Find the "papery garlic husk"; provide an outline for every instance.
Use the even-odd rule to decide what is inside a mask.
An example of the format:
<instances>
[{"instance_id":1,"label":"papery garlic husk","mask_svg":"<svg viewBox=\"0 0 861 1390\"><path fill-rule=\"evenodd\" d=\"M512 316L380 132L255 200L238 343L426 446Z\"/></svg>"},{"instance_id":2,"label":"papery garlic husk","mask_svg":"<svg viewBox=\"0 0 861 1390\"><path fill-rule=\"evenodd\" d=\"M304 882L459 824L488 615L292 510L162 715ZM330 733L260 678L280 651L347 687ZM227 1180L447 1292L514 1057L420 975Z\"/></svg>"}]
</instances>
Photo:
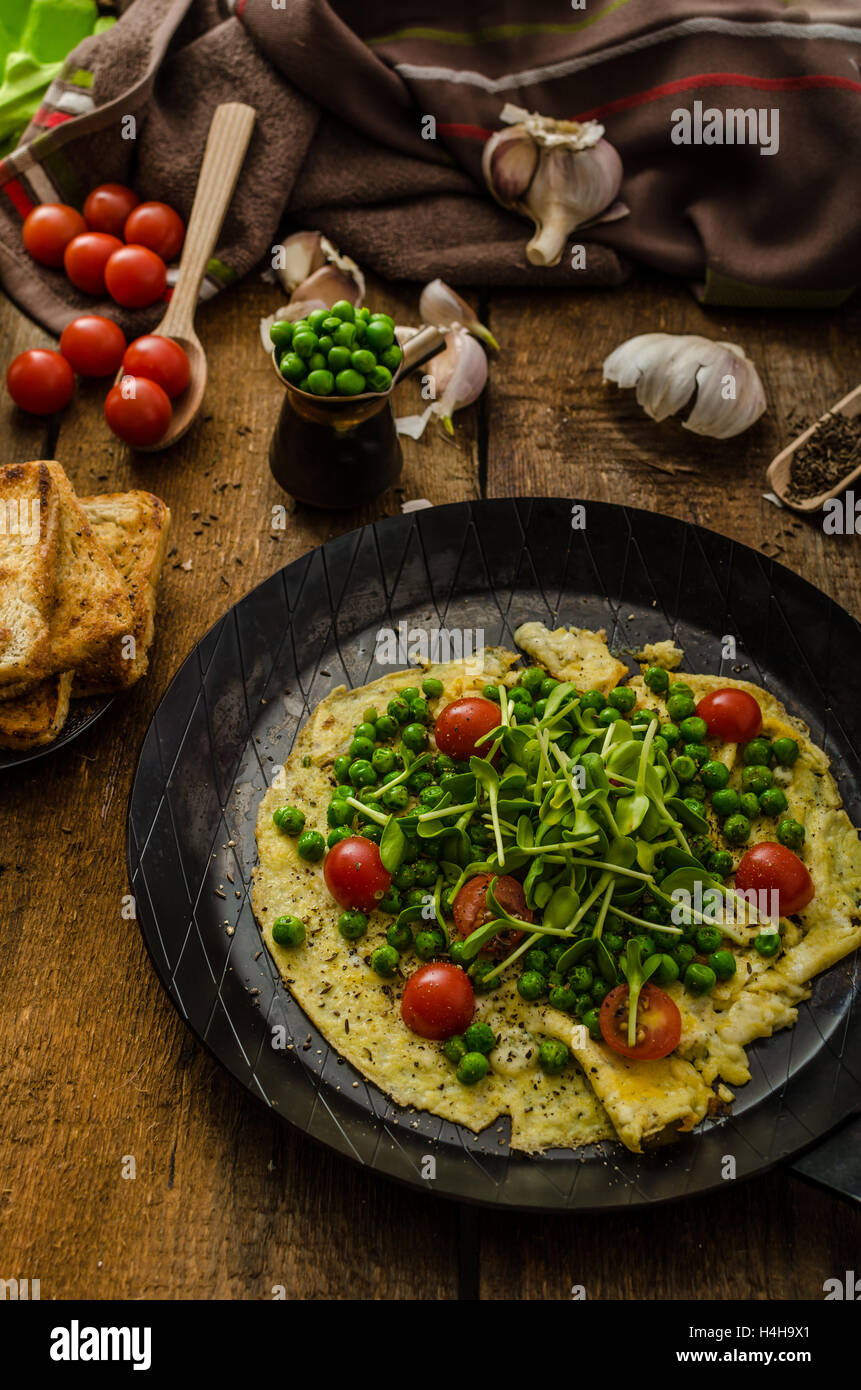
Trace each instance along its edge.
<instances>
[{"instance_id":1,"label":"papery garlic husk","mask_svg":"<svg viewBox=\"0 0 861 1390\"><path fill-rule=\"evenodd\" d=\"M629 209L615 201L623 176L622 160L614 147L603 138L605 128L596 121L576 122L545 117L506 103L500 117L510 127L495 133L485 145L481 167L489 190L501 205L531 218L537 230L526 249L527 258L534 265L551 266L560 262L568 237L576 228L626 216Z\"/></svg>"},{"instance_id":2,"label":"papery garlic husk","mask_svg":"<svg viewBox=\"0 0 861 1390\"><path fill-rule=\"evenodd\" d=\"M433 380L435 398L420 415L402 417L396 420L397 433L406 434L415 439L420 438L431 416L438 414L448 434L454 435L452 416L458 410L474 402L484 389L488 376L487 358L483 349L465 328L458 328L446 334L444 349L429 359L425 366L426 375Z\"/></svg>"},{"instance_id":3,"label":"papery garlic husk","mask_svg":"<svg viewBox=\"0 0 861 1390\"><path fill-rule=\"evenodd\" d=\"M660 421L682 409L697 391L695 406L682 427L696 433L722 439L740 434L756 421L766 409L765 393L755 367L738 344L710 340L702 336L650 333L635 337L621 344L603 363L604 381L614 381L621 388L636 388L637 401L651 418Z\"/></svg>"},{"instance_id":4,"label":"papery garlic husk","mask_svg":"<svg viewBox=\"0 0 861 1390\"><path fill-rule=\"evenodd\" d=\"M493 334L477 317L467 302L442 280L437 278L425 285L420 296L419 309L422 322L434 325L442 330L458 327L463 327L498 352L500 346Z\"/></svg>"},{"instance_id":5,"label":"papery garlic husk","mask_svg":"<svg viewBox=\"0 0 861 1390\"><path fill-rule=\"evenodd\" d=\"M317 231L301 231L290 236L278 247L284 254L280 258L285 263L274 266L274 272L280 284L294 298L326 297L309 291L299 296L294 292L304 287L305 283L319 271L330 266L334 267L353 283L350 293L341 296L360 306L365 294L365 278L356 262L336 249L326 236Z\"/></svg>"}]
</instances>

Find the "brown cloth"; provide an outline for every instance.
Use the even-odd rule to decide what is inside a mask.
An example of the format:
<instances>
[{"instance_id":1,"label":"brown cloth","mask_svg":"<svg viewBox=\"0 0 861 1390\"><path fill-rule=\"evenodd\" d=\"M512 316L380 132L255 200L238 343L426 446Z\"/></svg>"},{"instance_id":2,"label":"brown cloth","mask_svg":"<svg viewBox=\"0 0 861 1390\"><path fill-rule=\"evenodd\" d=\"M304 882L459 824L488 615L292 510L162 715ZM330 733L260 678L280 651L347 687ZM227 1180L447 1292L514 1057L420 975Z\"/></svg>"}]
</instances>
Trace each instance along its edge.
<instances>
[{"instance_id":1,"label":"brown cloth","mask_svg":"<svg viewBox=\"0 0 861 1390\"><path fill-rule=\"evenodd\" d=\"M85 41L71 55L16 152L0 163L0 280L17 301L55 332L84 308L107 311L133 332L156 321L164 306L130 314L77 293L61 273L36 266L21 248L20 223L30 204L57 198L79 205L95 183L120 180L188 215L209 121L218 102L242 99L257 107L256 133L204 287L211 293L259 263L285 229L317 227L360 263L387 277L422 280L438 275L457 284L584 285L621 283L634 261L692 280L709 303L835 303L852 291L861 261L861 0L798 5L784 0L660 0L498 0L466 5L459 0L130 0L113 29ZM625 163L621 195L631 216L578 232L572 241L587 245L586 269L574 270L567 256L553 269L531 267L524 255L532 224L493 203L479 174L482 148L506 101L553 116L599 118ZM764 155L758 145L673 144L674 111L696 109L727 108L779 113L779 149Z\"/></svg>"}]
</instances>

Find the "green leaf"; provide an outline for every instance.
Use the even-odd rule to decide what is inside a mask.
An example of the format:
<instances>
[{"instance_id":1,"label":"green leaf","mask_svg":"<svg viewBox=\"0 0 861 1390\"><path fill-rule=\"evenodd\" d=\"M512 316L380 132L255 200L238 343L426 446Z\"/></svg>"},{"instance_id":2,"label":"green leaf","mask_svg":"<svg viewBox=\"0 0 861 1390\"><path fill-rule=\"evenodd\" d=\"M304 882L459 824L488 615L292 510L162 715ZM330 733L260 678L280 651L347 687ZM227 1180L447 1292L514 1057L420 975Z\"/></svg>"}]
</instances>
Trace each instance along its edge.
<instances>
[{"instance_id":1,"label":"green leaf","mask_svg":"<svg viewBox=\"0 0 861 1390\"><path fill-rule=\"evenodd\" d=\"M615 963L609 951L601 939L596 939L595 946L595 960L599 971L606 983L615 985L617 976Z\"/></svg>"},{"instance_id":2,"label":"green leaf","mask_svg":"<svg viewBox=\"0 0 861 1390\"><path fill-rule=\"evenodd\" d=\"M579 894L573 889L569 887L558 887L552 894L544 909L543 924L563 930L568 927L579 906Z\"/></svg>"},{"instance_id":3,"label":"green leaf","mask_svg":"<svg viewBox=\"0 0 861 1390\"><path fill-rule=\"evenodd\" d=\"M386 870L391 873L397 870L402 862L406 847L406 840L399 821L394 815L390 815L383 830L379 846L381 863Z\"/></svg>"},{"instance_id":4,"label":"green leaf","mask_svg":"<svg viewBox=\"0 0 861 1390\"><path fill-rule=\"evenodd\" d=\"M590 935L573 943L559 958L556 965L556 969L559 973L564 975L579 961L593 952L596 942Z\"/></svg>"},{"instance_id":5,"label":"green leaf","mask_svg":"<svg viewBox=\"0 0 861 1390\"><path fill-rule=\"evenodd\" d=\"M686 805L682 799L675 797L669 797L666 801L666 805L669 811L685 826L698 834L707 834L709 829L708 821L702 816L694 812Z\"/></svg>"},{"instance_id":6,"label":"green leaf","mask_svg":"<svg viewBox=\"0 0 861 1390\"><path fill-rule=\"evenodd\" d=\"M532 823L528 815L522 813L517 820L516 841L517 846L522 849L532 847L534 843L534 839Z\"/></svg>"}]
</instances>

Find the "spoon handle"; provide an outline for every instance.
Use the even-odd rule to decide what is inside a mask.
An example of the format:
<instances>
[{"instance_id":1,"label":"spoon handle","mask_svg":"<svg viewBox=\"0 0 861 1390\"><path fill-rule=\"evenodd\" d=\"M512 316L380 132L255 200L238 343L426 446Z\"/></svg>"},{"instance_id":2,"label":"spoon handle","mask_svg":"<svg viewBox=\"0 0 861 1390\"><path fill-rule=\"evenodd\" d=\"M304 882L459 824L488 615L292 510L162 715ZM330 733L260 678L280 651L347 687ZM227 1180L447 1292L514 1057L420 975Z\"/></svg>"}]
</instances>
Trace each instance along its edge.
<instances>
[{"instance_id":1,"label":"spoon handle","mask_svg":"<svg viewBox=\"0 0 861 1390\"><path fill-rule=\"evenodd\" d=\"M160 327L162 333L183 335L191 331L201 284L235 188L256 119L256 109L246 104L231 102L218 105L212 118L187 229L176 285Z\"/></svg>"}]
</instances>

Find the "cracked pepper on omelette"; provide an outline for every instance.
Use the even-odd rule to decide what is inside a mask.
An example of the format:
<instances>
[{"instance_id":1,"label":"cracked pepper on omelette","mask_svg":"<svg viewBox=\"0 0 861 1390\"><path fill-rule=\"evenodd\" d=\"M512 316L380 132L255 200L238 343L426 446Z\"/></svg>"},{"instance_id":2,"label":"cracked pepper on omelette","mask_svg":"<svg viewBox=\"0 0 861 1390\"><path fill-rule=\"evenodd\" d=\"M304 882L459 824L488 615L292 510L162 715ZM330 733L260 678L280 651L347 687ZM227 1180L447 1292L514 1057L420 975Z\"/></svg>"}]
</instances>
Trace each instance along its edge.
<instances>
[{"instance_id":1,"label":"cracked pepper on omelette","mask_svg":"<svg viewBox=\"0 0 861 1390\"><path fill-rule=\"evenodd\" d=\"M485 649L477 663L453 662L389 675L357 690L336 689L316 708L259 809L254 904L267 946L300 1006L338 1052L400 1105L432 1112L478 1131L503 1114L511 1117L511 1145L530 1152L617 1138L635 1153L673 1137L726 1107L750 1075L745 1046L793 1023L812 978L861 944L861 843L842 806L826 757L772 695L749 682L668 673L679 661L670 643L647 649L643 672L631 681L599 633L530 623L514 634L532 664L503 649Z\"/></svg>"}]
</instances>

